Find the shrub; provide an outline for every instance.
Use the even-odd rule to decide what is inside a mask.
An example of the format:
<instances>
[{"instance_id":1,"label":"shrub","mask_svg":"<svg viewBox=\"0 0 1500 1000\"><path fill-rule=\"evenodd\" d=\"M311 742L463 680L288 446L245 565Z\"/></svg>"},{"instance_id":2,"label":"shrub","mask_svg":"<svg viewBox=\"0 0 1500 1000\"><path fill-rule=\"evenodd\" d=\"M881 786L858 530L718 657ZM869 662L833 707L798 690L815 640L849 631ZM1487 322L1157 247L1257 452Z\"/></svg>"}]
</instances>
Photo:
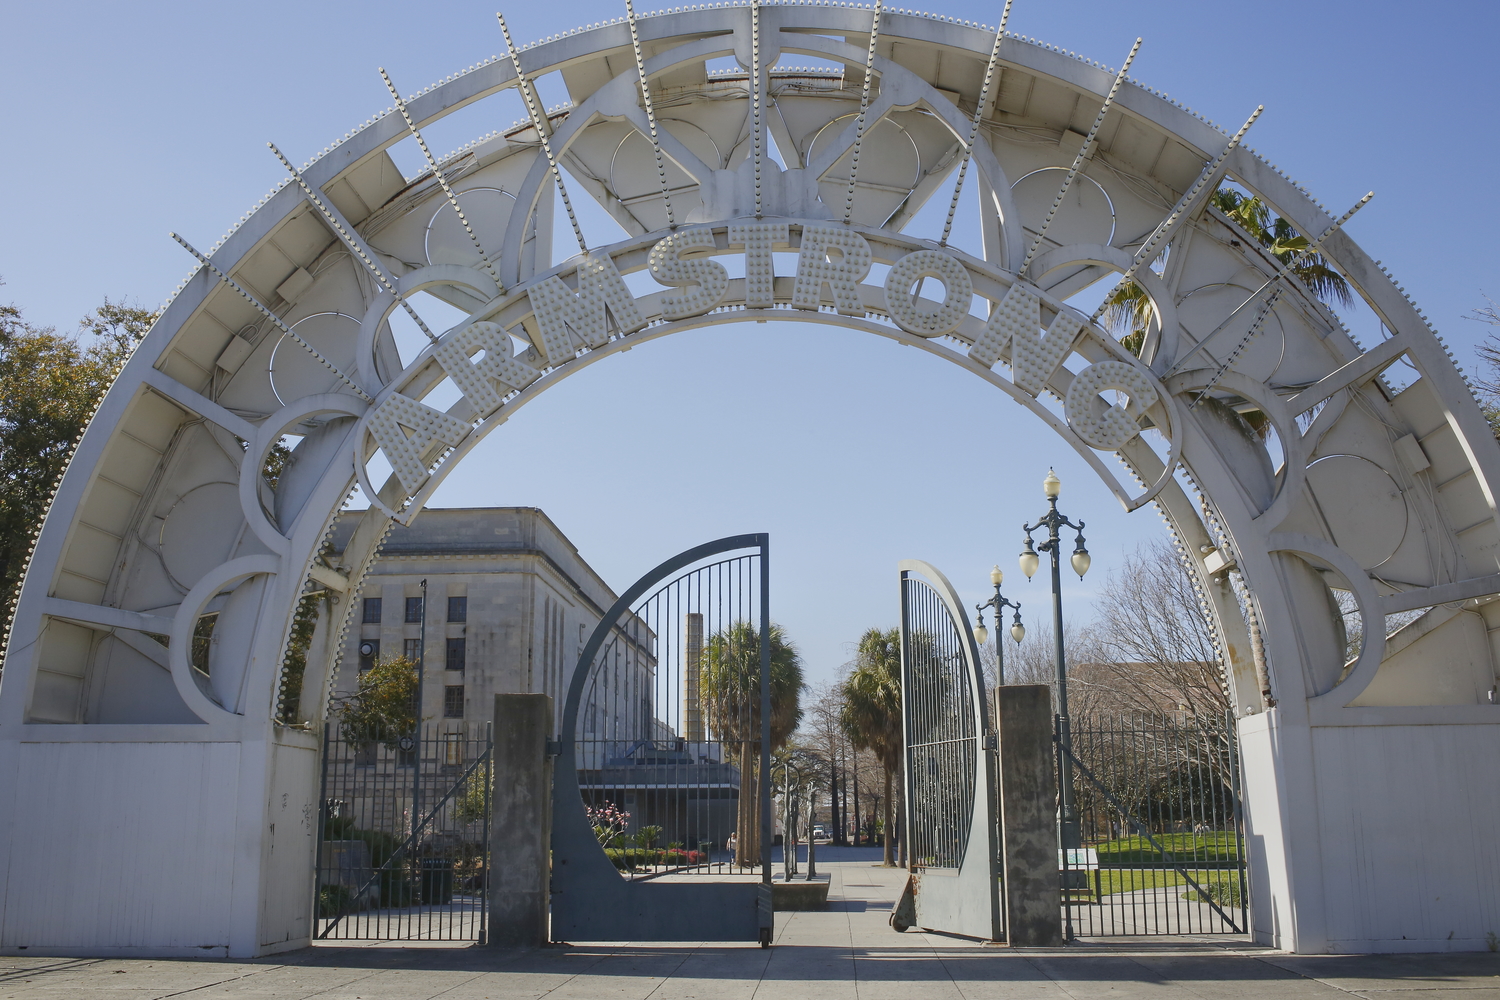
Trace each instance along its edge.
<instances>
[{"instance_id":1,"label":"shrub","mask_svg":"<svg viewBox=\"0 0 1500 1000\"><path fill-rule=\"evenodd\" d=\"M704 856L701 852L678 849L610 848L605 849L606 854L618 870L631 871L646 867L679 867L703 864Z\"/></svg>"},{"instance_id":2,"label":"shrub","mask_svg":"<svg viewBox=\"0 0 1500 1000\"><path fill-rule=\"evenodd\" d=\"M319 888L318 895L318 913L321 918L332 918L350 909L353 895L350 889L342 885L327 885Z\"/></svg>"},{"instance_id":3,"label":"shrub","mask_svg":"<svg viewBox=\"0 0 1500 1000\"><path fill-rule=\"evenodd\" d=\"M1222 907L1228 906L1237 908L1241 906L1241 892L1239 882L1235 881L1213 881L1203 885L1203 892L1191 889L1181 894L1181 899L1199 902L1212 902Z\"/></svg>"}]
</instances>

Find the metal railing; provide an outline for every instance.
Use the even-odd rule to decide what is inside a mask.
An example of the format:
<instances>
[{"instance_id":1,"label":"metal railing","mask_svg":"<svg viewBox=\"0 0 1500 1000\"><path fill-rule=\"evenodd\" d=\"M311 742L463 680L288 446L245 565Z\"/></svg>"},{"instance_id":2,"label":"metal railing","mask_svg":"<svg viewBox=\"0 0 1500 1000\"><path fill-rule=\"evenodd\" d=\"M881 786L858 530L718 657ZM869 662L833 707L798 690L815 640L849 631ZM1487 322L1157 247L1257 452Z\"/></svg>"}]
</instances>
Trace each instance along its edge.
<instances>
[{"instance_id":1,"label":"metal railing","mask_svg":"<svg viewBox=\"0 0 1500 1000\"><path fill-rule=\"evenodd\" d=\"M420 739L409 733L345 732L334 722L325 725L322 787L314 902L314 939L486 941L489 836L493 773L491 724L424 725Z\"/></svg>"},{"instance_id":2,"label":"metal railing","mask_svg":"<svg viewBox=\"0 0 1500 1000\"><path fill-rule=\"evenodd\" d=\"M634 880L670 875L759 874L759 859L742 858L747 864L736 864L737 818L746 754L752 758L751 774L759 748L750 742L694 741L671 736L652 740L578 740L579 783L587 814L603 849L623 877Z\"/></svg>"},{"instance_id":3,"label":"metal railing","mask_svg":"<svg viewBox=\"0 0 1500 1000\"><path fill-rule=\"evenodd\" d=\"M694 568L659 586L616 623L588 670L574 743L579 789L594 835L622 877L632 880L684 875L760 874L761 857L754 841L741 845L742 823L759 830L759 807L740 798L756 795L759 775L759 555L742 555Z\"/></svg>"},{"instance_id":4,"label":"metal railing","mask_svg":"<svg viewBox=\"0 0 1500 1000\"><path fill-rule=\"evenodd\" d=\"M960 869L966 852L975 805L977 741L980 737L972 709L974 694L962 647L966 640L936 591L921 578L907 577L902 580L905 609L904 690L907 768L909 774L910 856L916 868Z\"/></svg>"},{"instance_id":5,"label":"metal railing","mask_svg":"<svg viewBox=\"0 0 1500 1000\"><path fill-rule=\"evenodd\" d=\"M1237 744L1232 716L1179 713L1122 713L1074 718L1071 728L1074 791L1081 822L1082 849L1058 853L1065 922L1075 936L1114 936L1246 933L1248 900ZM1065 750L1056 742L1059 776Z\"/></svg>"}]
</instances>

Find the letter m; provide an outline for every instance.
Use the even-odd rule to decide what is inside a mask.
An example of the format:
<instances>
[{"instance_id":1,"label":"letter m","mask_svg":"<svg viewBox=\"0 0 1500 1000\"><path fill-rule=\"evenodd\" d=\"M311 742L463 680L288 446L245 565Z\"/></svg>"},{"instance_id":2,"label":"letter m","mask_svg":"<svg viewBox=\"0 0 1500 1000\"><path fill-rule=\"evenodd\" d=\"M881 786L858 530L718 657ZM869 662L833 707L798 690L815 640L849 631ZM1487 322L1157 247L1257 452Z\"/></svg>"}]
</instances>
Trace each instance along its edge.
<instances>
[{"instance_id":1,"label":"letter m","mask_svg":"<svg viewBox=\"0 0 1500 1000\"><path fill-rule=\"evenodd\" d=\"M576 271L577 291L570 290L557 276L546 278L527 292L540 331L541 347L551 365L559 365L573 358L581 347L597 348L605 345L609 338L606 312L612 314L620 333L631 333L647 324L634 299L610 258L605 255L584 255Z\"/></svg>"}]
</instances>

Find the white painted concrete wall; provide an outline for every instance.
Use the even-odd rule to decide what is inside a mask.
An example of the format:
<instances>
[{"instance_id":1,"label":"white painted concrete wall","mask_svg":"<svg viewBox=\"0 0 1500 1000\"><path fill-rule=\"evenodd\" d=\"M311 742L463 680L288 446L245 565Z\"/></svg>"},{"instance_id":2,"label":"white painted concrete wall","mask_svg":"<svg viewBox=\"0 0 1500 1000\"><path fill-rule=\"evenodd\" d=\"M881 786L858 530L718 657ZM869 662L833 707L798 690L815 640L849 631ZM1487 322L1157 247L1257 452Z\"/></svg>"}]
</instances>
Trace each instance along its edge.
<instances>
[{"instance_id":1,"label":"white painted concrete wall","mask_svg":"<svg viewBox=\"0 0 1500 1000\"><path fill-rule=\"evenodd\" d=\"M255 897L257 886L240 887L240 900L235 899L236 844L242 819L255 828L258 816L240 817L240 745L228 743L0 742L0 793L9 806L0 825L0 876L5 904L0 916L0 952L32 954L121 954L219 957L253 952L233 940L236 904Z\"/></svg>"}]
</instances>

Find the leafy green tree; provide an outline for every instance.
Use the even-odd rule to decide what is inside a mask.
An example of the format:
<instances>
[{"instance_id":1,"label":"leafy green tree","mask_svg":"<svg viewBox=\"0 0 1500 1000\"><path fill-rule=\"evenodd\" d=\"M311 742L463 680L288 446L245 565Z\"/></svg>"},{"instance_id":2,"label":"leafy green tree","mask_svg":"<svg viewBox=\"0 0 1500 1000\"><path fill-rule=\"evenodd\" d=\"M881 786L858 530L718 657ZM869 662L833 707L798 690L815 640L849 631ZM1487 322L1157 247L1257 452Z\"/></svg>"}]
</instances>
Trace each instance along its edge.
<instances>
[{"instance_id":1,"label":"leafy green tree","mask_svg":"<svg viewBox=\"0 0 1500 1000\"><path fill-rule=\"evenodd\" d=\"M1296 231L1288 221L1272 214L1258 196L1248 196L1228 187L1215 191L1211 204L1252 237L1283 265L1294 262L1290 272L1321 300L1347 307L1353 303L1354 298L1347 280L1334 269L1323 254L1310 251L1310 240ZM1122 345L1139 356L1152 312L1150 302L1141 286L1132 281L1117 286L1105 300L1104 323L1120 335Z\"/></svg>"},{"instance_id":2,"label":"leafy green tree","mask_svg":"<svg viewBox=\"0 0 1500 1000\"><path fill-rule=\"evenodd\" d=\"M743 866L755 865L759 860L758 783L757 767L761 741L760 628L750 621L739 621L706 639L700 667L700 695L706 723L716 739L737 748L741 783L738 804L736 839L737 862ZM770 624L771 751L785 744L802 720L800 696L805 687L800 654L779 625Z\"/></svg>"},{"instance_id":3,"label":"leafy green tree","mask_svg":"<svg viewBox=\"0 0 1500 1000\"><path fill-rule=\"evenodd\" d=\"M106 390L158 314L154 311L106 299L104 304L82 319L77 334L67 335L28 323L15 305L0 306L0 590L8 605L12 602L33 540L49 505L55 485L71 457L75 444Z\"/></svg>"},{"instance_id":4,"label":"leafy green tree","mask_svg":"<svg viewBox=\"0 0 1500 1000\"><path fill-rule=\"evenodd\" d=\"M278 700L278 719L286 724L299 722L298 716L308 653L321 609L325 612L331 610L330 595L326 590L303 595L294 614L284 658L283 681Z\"/></svg>"},{"instance_id":5,"label":"leafy green tree","mask_svg":"<svg viewBox=\"0 0 1500 1000\"><path fill-rule=\"evenodd\" d=\"M346 741L367 743L379 741L388 749L396 750L400 735L415 733L416 727L416 707L418 688L418 668L414 661L402 656L380 661L359 676L357 691L338 700L341 733Z\"/></svg>"},{"instance_id":6,"label":"leafy green tree","mask_svg":"<svg viewBox=\"0 0 1500 1000\"><path fill-rule=\"evenodd\" d=\"M901 768L904 745L902 726L900 629L870 628L862 635L858 645L854 669L844 683L844 703L839 722L855 748L870 750L880 763L883 771L884 793L882 802L884 838L883 862L887 867L896 864L893 815L893 786Z\"/></svg>"}]
</instances>

